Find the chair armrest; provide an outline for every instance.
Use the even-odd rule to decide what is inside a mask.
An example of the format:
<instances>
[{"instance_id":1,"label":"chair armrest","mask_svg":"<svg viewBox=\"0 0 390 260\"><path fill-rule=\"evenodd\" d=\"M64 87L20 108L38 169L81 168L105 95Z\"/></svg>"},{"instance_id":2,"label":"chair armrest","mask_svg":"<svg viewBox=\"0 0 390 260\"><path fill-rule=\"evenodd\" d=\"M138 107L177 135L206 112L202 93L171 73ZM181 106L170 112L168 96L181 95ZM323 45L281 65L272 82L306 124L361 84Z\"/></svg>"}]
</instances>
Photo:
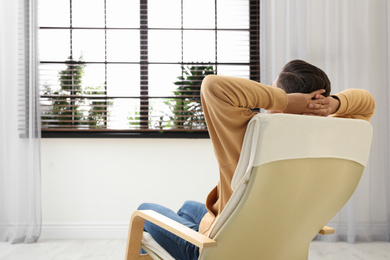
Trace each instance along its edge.
<instances>
[{"instance_id":1,"label":"chair armrest","mask_svg":"<svg viewBox=\"0 0 390 260\"><path fill-rule=\"evenodd\" d=\"M140 218L147 220L157 225L191 243L199 247L199 248L203 248L216 247L217 243L216 241L177 222L171 219L152 210L139 210L134 212L131 219Z\"/></svg>"},{"instance_id":2,"label":"chair armrest","mask_svg":"<svg viewBox=\"0 0 390 260\"><path fill-rule=\"evenodd\" d=\"M324 235L332 234L335 233L335 229L332 228L327 226L324 226L319 232L319 234Z\"/></svg>"},{"instance_id":3,"label":"chair armrest","mask_svg":"<svg viewBox=\"0 0 390 260\"><path fill-rule=\"evenodd\" d=\"M139 210L134 212L131 218L126 249L125 260L146 259L152 259L147 255L140 255L140 251L142 240L144 226L145 220L155 224L197 246L201 249L204 248L215 247L217 246L217 242L207 237L202 234L191 229L179 223L156 212L152 210Z\"/></svg>"}]
</instances>

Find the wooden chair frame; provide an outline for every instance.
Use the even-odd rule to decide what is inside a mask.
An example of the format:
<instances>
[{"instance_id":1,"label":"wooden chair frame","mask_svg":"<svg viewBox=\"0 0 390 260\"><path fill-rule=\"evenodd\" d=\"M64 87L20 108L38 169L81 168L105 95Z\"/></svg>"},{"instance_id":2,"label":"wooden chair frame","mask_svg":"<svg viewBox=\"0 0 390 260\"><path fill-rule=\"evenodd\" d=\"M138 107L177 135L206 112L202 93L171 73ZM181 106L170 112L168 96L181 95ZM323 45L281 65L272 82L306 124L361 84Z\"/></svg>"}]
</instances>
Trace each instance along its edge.
<instances>
[{"instance_id":1,"label":"wooden chair frame","mask_svg":"<svg viewBox=\"0 0 390 260\"><path fill-rule=\"evenodd\" d=\"M153 260L153 257L147 254L140 254L144 224L146 220L161 227L187 241L197 246L202 250L204 248L216 247L218 242L177 222L157 212L150 210L138 210L133 213L131 218L126 249L125 260ZM324 235L332 234L336 231L331 227L325 226L319 232L319 234Z\"/></svg>"}]
</instances>

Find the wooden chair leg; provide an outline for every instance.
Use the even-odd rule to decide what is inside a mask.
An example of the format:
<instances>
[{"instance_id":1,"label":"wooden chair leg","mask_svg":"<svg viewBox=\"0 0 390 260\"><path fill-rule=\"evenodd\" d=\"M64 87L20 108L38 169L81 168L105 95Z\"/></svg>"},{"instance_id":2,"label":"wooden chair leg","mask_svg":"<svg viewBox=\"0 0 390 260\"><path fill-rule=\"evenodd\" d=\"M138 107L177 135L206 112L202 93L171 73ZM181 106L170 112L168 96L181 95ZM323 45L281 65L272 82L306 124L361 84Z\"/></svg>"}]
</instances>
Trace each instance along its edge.
<instances>
[{"instance_id":1,"label":"wooden chair leg","mask_svg":"<svg viewBox=\"0 0 390 260\"><path fill-rule=\"evenodd\" d=\"M140 260L138 259L146 260L151 259L153 258L148 255L140 255L141 246L145 219L142 218L138 216L133 215L131 219L130 224L127 242L126 249L125 260Z\"/></svg>"}]
</instances>

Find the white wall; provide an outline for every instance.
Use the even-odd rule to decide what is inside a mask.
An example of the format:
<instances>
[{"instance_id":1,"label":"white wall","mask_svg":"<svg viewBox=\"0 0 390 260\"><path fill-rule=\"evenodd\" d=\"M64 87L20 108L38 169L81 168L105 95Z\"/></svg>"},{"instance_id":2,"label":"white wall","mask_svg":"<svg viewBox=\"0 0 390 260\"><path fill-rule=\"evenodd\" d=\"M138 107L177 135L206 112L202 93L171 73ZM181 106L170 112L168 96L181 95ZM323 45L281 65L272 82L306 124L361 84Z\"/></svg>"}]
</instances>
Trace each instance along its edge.
<instances>
[{"instance_id":1,"label":"white wall","mask_svg":"<svg viewBox=\"0 0 390 260\"><path fill-rule=\"evenodd\" d=\"M195 200L204 202L209 191L218 183L218 169L210 139L42 139L41 144L43 221L42 238L95 238L126 237L130 217L133 211L143 202L155 202L173 209L177 210L185 200Z\"/></svg>"}]
</instances>

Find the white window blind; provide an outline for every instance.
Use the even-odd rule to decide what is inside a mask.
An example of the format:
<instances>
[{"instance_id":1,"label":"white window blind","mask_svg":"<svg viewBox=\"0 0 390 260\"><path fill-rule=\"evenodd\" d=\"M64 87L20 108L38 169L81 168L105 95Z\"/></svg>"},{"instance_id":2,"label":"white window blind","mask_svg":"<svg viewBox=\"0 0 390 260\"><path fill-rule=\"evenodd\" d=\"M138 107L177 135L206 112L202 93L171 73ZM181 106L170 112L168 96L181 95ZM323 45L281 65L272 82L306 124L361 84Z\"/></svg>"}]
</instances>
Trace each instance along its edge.
<instances>
[{"instance_id":1,"label":"white window blind","mask_svg":"<svg viewBox=\"0 0 390 260\"><path fill-rule=\"evenodd\" d=\"M18 128L21 138L39 138L41 135L41 131L39 113L40 104L39 103L39 96L37 78L37 72L38 68L37 59L37 53L36 49L37 45L36 3L36 0L18 0L18 14L17 12L18 22L17 26L18 32L17 46L18 52L18 58L17 60L18 68Z\"/></svg>"},{"instance_id":2,"label":"white window blind","mask_svg":"<svg viewBox=\"0 0 390 260\"><path fill-rule=\"evenodd\" d=\"M233 0L88 0L39 0L39 81L41 92L41 117L43 133L77 132L134 133L208 133L202 110L200 95L201 82L206 75L213 74L235 76L259 80L259 1Z\"/></svg>"}]
</instances>

